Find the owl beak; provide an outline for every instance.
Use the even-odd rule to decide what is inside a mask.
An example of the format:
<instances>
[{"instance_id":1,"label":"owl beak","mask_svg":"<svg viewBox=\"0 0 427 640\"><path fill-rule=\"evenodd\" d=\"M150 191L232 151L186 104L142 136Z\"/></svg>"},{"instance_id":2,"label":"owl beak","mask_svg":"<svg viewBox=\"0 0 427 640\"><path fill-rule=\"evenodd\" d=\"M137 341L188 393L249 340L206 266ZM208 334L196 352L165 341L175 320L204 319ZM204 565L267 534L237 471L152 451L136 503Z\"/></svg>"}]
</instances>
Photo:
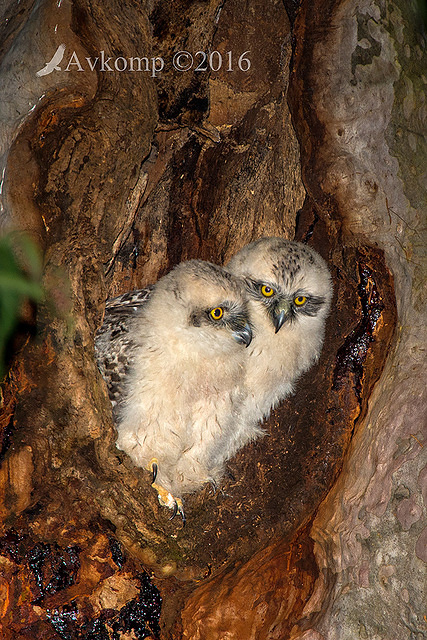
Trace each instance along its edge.
<instances>
[{"instance_id":1,"label":"owl beak","mask_svg":"<svg viewBox=\"0 0 427 640\"><path fill-rule=\"evenodd\" d=\"M275 329L276 335L280 329L289 317L290 311L290 305L289 301L281 300L274 310L273 314L273 318L272 318Z\"/></svg>"},{"instance_id":2,"label":"owl beak","mask_svg":"<svg viewBox=\"0 0 427 640\"><path fill-rule=\"evenodd\" d=\"M253 335L251 328L247 322L243 327L236 330L232 334L234 338L239 344L243 344L248 347L252 340Z\"/></svg>"}]
</instances>

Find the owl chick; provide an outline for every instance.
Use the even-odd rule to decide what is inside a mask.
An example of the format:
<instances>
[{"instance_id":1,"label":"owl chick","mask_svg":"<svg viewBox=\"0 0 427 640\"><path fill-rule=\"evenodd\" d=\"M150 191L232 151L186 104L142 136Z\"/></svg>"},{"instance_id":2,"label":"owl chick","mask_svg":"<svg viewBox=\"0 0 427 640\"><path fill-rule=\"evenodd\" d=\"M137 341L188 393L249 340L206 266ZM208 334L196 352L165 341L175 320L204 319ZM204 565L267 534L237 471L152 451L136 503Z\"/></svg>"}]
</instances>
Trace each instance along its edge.
<instances>
[{"instance_id":1,"label":"owl chick","mask_svg":"<svg viewBox=\"0 0 427 640\"><path fill-rule=\"evenodd\" d=\"M105 320L96 338L97 361L108 386L115 413L118 434L117 447L126 452L137 466L153 471L153 485L156 489L161 503L184 516L182 495L196 490L209 481L215 483L222 477L224 456L218 453L225 449L239 420L244 394L245 348L252 340L245 290L240 280L216 265L198 260L192 260L180 264L149 289L126 294L107 303Z\"/></svg>"},{"instance_id":2,"label":"owl chick","mask_svg":"<svg viewBox=\"0 0 427 640\"><path fill-rule=\"evenodd\" d=\"M254 338L248 350L249 356L246 367L246 385L248 390L242 423L246 425L242 434L236 432L234 448L239 449L252 420L258 421L264 419L279 402L293 392L295 383L299 376L309 369L319 357L324 337L325 323L329 311L332 294L331 277L326 264L319 254L307 245L280 238L273 237L260 239L247 245L231 259L226 268L232 273L244 279L249 297L251 319L254 331Z\"/></svg>"}]
</instances>

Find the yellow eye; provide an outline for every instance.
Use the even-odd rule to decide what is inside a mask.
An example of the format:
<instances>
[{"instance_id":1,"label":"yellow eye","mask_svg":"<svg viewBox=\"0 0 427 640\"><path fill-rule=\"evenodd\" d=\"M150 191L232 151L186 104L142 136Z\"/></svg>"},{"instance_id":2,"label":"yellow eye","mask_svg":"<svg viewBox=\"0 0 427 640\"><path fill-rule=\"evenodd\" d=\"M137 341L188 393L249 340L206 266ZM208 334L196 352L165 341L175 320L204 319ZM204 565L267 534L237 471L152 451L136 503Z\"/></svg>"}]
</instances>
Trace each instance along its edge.
<instances>
[{"instance_id":1,"label":"yellow eye","mask_svg":"<svg viewBox=\"0 0 427 640\"><path fill-rule=\"evenodd\" d=\"M267 285L263 285L261 288L261 292L263 296L268 297L270 297L274 295L274 289L270 287Z\"/></svg>"},{"instance_id":2,"label":"yellow eye","mask_svg":"<svg viewBox=\"0 0 427 640\"><path fill-rule=\"evenodd\" d=\"M305 296L297 296L294 300L295 305L297 306L301 306L305 304L307 299L306 298Z\"/></svg>"},{"instance_id":3,"label":"yellow eye","mask_svg":"<svg viewBox=\"0 0 427 640\"><path fill-rule=\"evenodd\" d=\"M213 309L210 312L211 317L216 321L221 319L222 317L224 312L222 308L221 307L217 307Z\"/></svg>"}]
</instances>

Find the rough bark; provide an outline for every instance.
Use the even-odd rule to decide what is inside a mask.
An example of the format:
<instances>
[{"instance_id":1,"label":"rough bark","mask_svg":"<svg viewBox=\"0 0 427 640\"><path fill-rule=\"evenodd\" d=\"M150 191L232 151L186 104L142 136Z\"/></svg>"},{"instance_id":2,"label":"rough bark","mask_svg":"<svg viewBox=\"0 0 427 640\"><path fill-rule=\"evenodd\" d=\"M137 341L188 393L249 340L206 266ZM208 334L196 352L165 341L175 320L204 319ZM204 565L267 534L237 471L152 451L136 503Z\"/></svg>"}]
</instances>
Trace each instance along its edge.
<instances>
[{"instance_id":1,"label":"rough bark","mask_svg":"<svg viewBox=\"0 0 427 640\"><path fill-rule=\"evenodd\" d=\"M344 246L366 244L379 247L393 276L398 315L397 331L381 378L369 399L367 415L359 421L339 479L320 508L311 531L320 574L314 593L291 637L309 640L352 638L423 638L427 629L422 603L425 599L427 531L425 527L426 488L425 445L426 432L425 367L422 344L425 339L425 313L418 304L425 281L425 220L427 208L425 173L426 147L425 66L427 61L425 27L414 6L401 2L325 2L322 15L305 2L296 27L295 81L292 96L296 126L307 153L302 155L304 182L313 198L329 196L339 208ZM310 106L303 102L303 94L310 88ZM316 146L308 143L316 130ZM331 60L339 60L339 65L331 65Z\"/></svg>"},{"instance_id":2,"label":"rough bark","mask_svg":"<svg viewBox=\"0 0 427 640\"><path fill-rule=\"evenodd\" d=\"M293 2L191 2L140 4L67 1L22 3L19 15L9 2L3 10L1 73L6 99L2 108L3 216L9 224L30 230L44 250L47 302L35 314L36 333L17 354L3 391L2 431L0 575L1 622L5 638L117 638L133 631L135 637L268 639L409 638L425 631L422 608L426 540L422 520L426 475L423 470L421 313L419 295L422 283L420 229L425 208L425 109L422 64L426 59L424 37L413 21L414 12L402 2L304 1L298 13ZM295 237L313 244L330 263L336 291L321 362L299 382L297 393L274 412L266 425L268 436L238 453L229 465L230 477L215 495L207 488L186 499L187 527L167 519L144 473L117 450L108 397L93 360L93 336L102 319L104 297L152 282L184 258L199 257L222 263L244 244L263 234ZM90 70L63 72L73 50L78 58L147 56L150 62L165 60L161 73ZM191 52L198 64L197 51L220 51L223 61L249 51L251 70L178 71L171 61L178 50ZM61 72L35 76L61 43L67 44Z\"/></svg>"}]
</instances>

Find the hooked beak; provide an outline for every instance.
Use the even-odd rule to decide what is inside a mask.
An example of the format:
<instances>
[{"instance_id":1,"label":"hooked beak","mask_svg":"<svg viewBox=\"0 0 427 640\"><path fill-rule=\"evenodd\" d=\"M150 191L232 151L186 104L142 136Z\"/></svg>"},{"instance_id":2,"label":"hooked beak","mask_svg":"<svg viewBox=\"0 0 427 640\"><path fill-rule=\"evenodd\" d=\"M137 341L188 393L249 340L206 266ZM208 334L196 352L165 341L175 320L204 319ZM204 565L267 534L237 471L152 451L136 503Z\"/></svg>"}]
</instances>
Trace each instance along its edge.
<instances>
[{"instance_id":1,"label":"hooked beak","mask_svg":"<svg viewBox=\"0 0 427 640\"><path fill-rule=\"evenodd\" d=\"M247 322L242 328L235 330L232 334L234 338L239 344L243 344L248 347L252 340L253 335L251 328Z\"/></svg>"},{"instance_id":2,"label":"hooked beak","mask_svg":"<svg viewBox=\"0 0 427 640\"><path fill-rule=\"evenodd\" d=\"M280 329L288 318L290 310L290 303L284 300L282 300L276 307L273 312L272 320L275 328L276 335Z\"/></svg>"}]
</instances>

